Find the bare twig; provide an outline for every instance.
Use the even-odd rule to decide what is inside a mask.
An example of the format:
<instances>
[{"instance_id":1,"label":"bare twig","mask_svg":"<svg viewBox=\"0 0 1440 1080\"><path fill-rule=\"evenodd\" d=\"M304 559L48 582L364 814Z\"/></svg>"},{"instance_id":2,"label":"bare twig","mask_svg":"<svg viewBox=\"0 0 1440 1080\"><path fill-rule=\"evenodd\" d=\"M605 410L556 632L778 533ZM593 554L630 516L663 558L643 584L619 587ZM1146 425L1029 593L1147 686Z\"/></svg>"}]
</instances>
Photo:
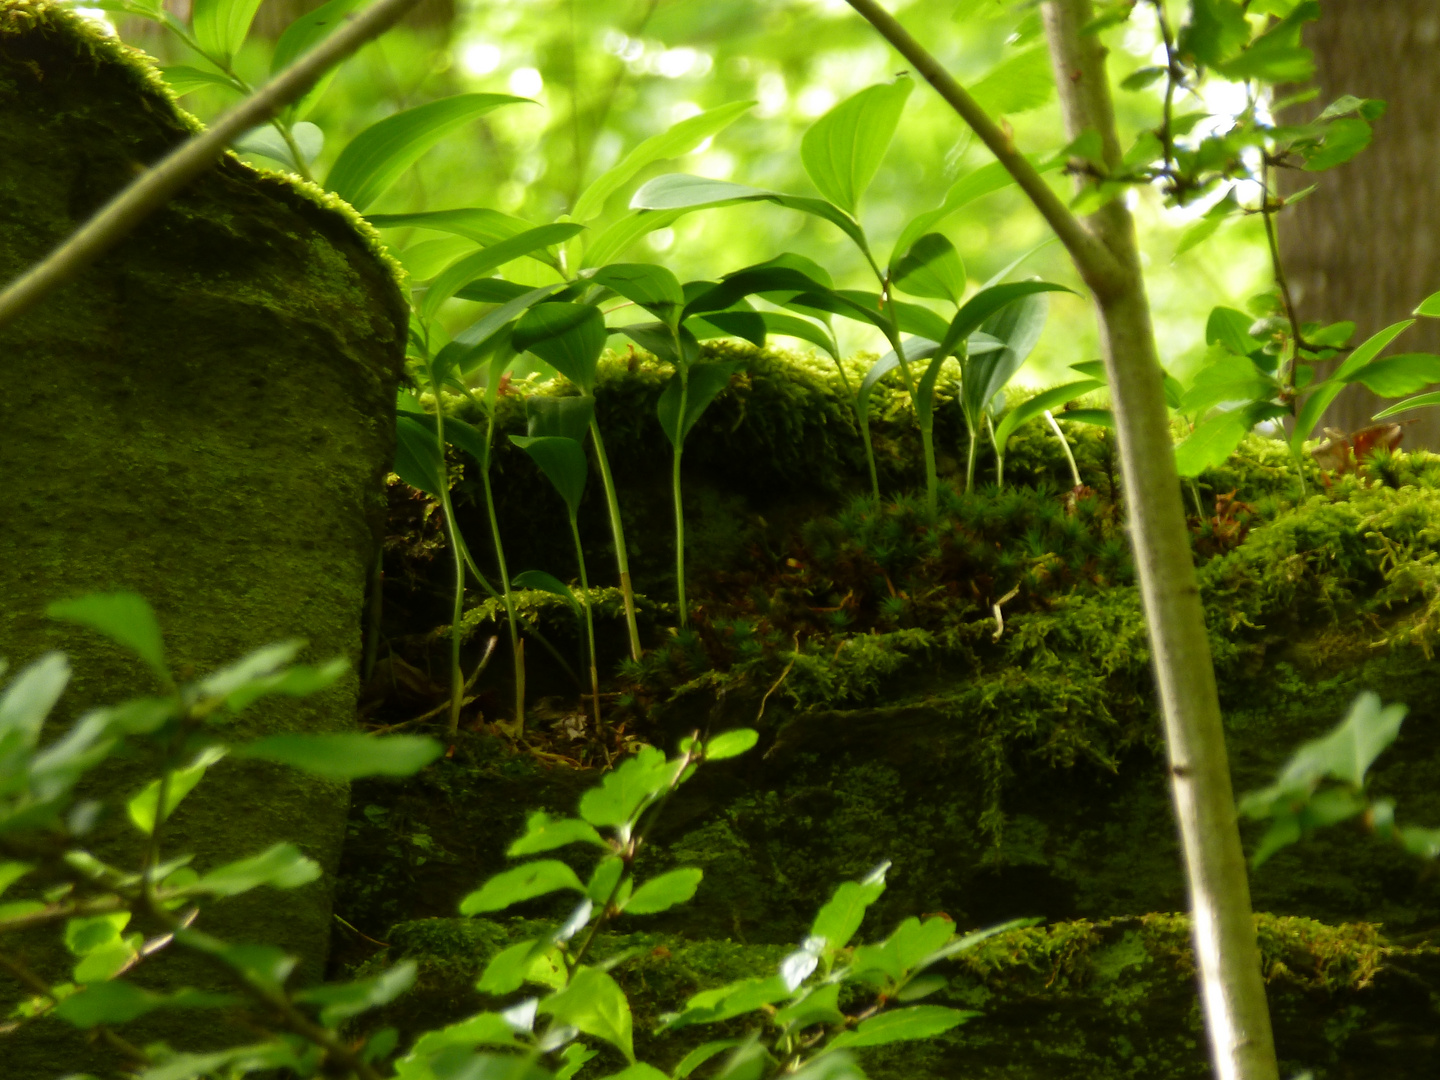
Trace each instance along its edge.
<instances>
[{"instance_id":1,"label":"bare twig","mask_svg":"<svg viewBox=\"0 0 1440 1080\"><path fill-rule=\"evenodd\" d=\"M192 137L135 180L52 253L0 292L0 327L32 307L54 289L70 281L206 169L241 134L266 121L307 92L321 74L393 25L419 0L379 0L251 96L221 116L212 127Z\"/></svg>"}]
</instances>

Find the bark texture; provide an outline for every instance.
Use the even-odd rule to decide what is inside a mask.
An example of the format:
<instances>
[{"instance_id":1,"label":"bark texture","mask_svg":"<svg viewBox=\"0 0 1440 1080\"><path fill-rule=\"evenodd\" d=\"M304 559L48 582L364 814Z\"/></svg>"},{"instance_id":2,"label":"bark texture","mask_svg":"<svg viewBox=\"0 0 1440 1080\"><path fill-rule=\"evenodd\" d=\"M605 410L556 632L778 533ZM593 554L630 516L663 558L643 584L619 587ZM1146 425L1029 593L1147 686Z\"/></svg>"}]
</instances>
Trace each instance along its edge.
<instances>
[{"instance_id":1,"label":"bark texture","mask_svg":"<svg viewBox=\"0 0 1440 1080\"><path fill-rule=\"evenodd\" d=\"M1295 109L1288 120L1308 120L1343 93L1385 100L1390 108L1375 125L1374 143L1351 162L1319 177L1294 173L1285 184L1292 191L1319 180L1319 189L1280 217L1281 251L1303 320L1357 322L1356 343L1389 324L1407 317L1421 299L1440 288L1440 174L1435 151L1440 142L1440 8L1431 0L1325 0L1322 18L1306 28L1306 42L1315 53L1319 98ZM1386 402L1357 384L1344 391L1326 413L1323 423L1349 432L1366 426ZM1406 447L1440 449L1440 411L1429 409L1415 413L1405 435ZM1440 321L1422 320L1397 343L1396 350L1440 352Z\"/></svg>"},{"instance_id":2,"label":"bark texture","mask_svg":"<svg viewBox=\"0 0 1440 1080\"><path fill-rule=\"evenodd\" d=\"M55 723L63 724L87 707L154 690L135 662L95 635L45 619L48 602L92 591L131 589L147 597L158 613L178 679L193 678L262 644L303 635L311 639L307 659L358 655L365 583L392 450L394 393L403 355L405 306L388 265L354 218L321 195L227 158L80 276L0 331L0 466L5 502L0 524L0 652L18 667L53 647L69 652L77 673ZM0 280L10 280L48 252L136 174L189 136L192 123L176 109L145 60L49 4L5 0L0 11ZM348 800L346 787L257 762L223 762L186 801L167 826L166 853L194 852L201 871L290 839L331 871L338 860ZM205 918L208 930L231 940L274 943L301 958L299 978L319 977L327 951L331 887L324 881L290 892L262 891L217 905ZM239 733L342 730L353 722L354 677L309 700L264 703L241 717ZM47 1021L20 1045L8 1041L5 1076L23 1080L66 1074L89 1064L58 1021ZM114 806L145 782L152 764L130 758L107 767L88 793ZM137 969L137 981L157 985L214 984L214 973L168 954ZM97 851L125 865L137 865L140 839L121 812L111 812L96 841ZM181 1046L225 1033L183 1027L152 1033ZM68 959L36 951L31 958L55 982L68 978ZM16 997L7 979L0 1000Z\"/></svg>"}]
</instances>

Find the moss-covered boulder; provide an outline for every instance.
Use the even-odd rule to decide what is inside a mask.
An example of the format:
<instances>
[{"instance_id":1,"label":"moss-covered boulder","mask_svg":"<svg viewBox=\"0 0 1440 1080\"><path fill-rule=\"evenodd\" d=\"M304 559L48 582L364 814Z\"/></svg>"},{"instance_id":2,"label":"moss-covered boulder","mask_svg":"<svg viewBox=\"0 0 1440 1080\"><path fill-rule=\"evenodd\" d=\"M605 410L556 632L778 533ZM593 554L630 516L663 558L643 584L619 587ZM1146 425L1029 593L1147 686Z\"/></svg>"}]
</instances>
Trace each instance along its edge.
<instances>
[{"instance_id":1,"label":"moss-covered boulder","mask_svg":"<svg viewBox=\"0 0 1440 1080\"><path fill-rule=\"evenodd\" d=\"M58 719L153 688L134 662L95 636L46 620L47 603L89 591L125 589L142 593L157 609L177 675L189 678L279 638L307 637L311 658L358 657L364 592L384 506L383 482L392 453L394 396L403 356L406 307L391 268L358 218L314 190L225 157L77 279L0 331L0 481L0 654L20 665L55 647L70 652L77 673ZM196 124L177 107L149 61L58 6L33 0L2 0L0 21L0 280L10 280L45 255L125 184L192 133ZM331 870L337 862L348 798L346 788L266 765L236 762L219 765L174 816L166 850L196 853L196 866L209 867L290 839ZM302 958L301 979L319 976L330 923L328 885L218 904L207 927L221 936L279 944ZM341 729L353 724L354 678L310 700L266 703L243 720L245 732ZM75 1072L83 1062L59 1054L42 1062L8 1056L4 1072L18 1080ZM111 816L97 844L125 865L135 859L139 840L121 814ZM118 798L138 787L149 765L132 760L109 770L93 794ZM164 959L142 965L138 979L200 981L197 972L167 973Z\"/></svg>"},{"instance_id":2,"label":"moss-covered boulder","mask_svg":"<svg viewBox=\"0 0 1440 1080\"><path fill-rule=\"evenodd\" d=\"M1153 913L1147 916L1070 922L1004 932L938 968L949 984L924 1000L982 1014L939 1038L860 1050L862 1063L873 1080L1033 1080L1051 1077L1084 1077L1088 1080L1200 1080L1211 1075L1197 997L1188 919ZM1440 1068L1434 997L1440 986L1440 949L1389 944L1371 924L1328 926L1311 920L1265 916L1257 924L1283 1076L1311 1070L1316 1080L1422 1080ZM663 1014L676 1011L690 995L734 980L772 973L787 948L636 932L596 936L595 961L622 958L611 972L626 992L634 1015L637 1056L667 1070L705 1039L743 1035L755 1017L658 1036L653 1034ZM435 919L392 927L389 948L369 962L367 969L409 958L420 965L418 985L366 1026L395 1025L404 1045L418 1033L506 1003L477 993L472 985L488 960L508 945L553 930L553 924ZM582 1076L604 1075L623 1063L602 1043L601 1056ZM857 1012L866 1002L842 996L842 1004Z\"/></svg>"}]
</instances>

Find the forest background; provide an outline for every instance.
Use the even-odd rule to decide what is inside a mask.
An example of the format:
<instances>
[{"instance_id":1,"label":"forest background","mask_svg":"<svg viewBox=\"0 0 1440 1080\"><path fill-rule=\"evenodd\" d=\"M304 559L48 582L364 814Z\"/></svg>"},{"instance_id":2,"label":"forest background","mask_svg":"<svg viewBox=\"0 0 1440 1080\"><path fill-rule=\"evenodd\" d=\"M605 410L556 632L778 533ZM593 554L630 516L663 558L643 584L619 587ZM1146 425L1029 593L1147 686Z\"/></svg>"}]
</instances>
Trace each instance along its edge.
<instances>
[{"instance_id":1,"label":"forest background","mask_svg":"<svg viewBox=\"0 0 1440 1080\"><path fill-rule=\"evenodd\" d=\"M476 121L468 135L444 139L366 212L373 214L485 206L541 223L563 214L587 184L640 142L685 118L730 102L754 100L754 109L684 159L658 162L644 175L683 172L783 191L810 191L797 151L802 132L836 103L898 71L890 48L840 0L759 5L743 0L595 3L549 0L460 5L427 0L408 21L347 61L308 117L326 136L313 172L321 177L355 133L397 110L460 92L498 92L533 98L539 106L503 109ZM1269 259L1259 218L1236 219L1208 241L1176 256L1177 245L1214 199L1171 210L1146 191L1135 202L1160 352L1168 369L1184 382L1206 360L1205 322L1214 306L1237 307L1269 285ZM1010 118L1018 144L1045 153L1062 126L1037 8L1004 0L921 0L899 8L908 26L990 111ZM683 280L711 278L785 250L807 255L831 271L838 287L865 287L870 274L851 241L824 221L769 205L744 205L688 216L644 238L626 256L634 261L662 261ZM934 94L913 94L888 158L866 196L862 222L883 250L918 208L939 205L954 180L993 159ZM1059 244L1049 244L1027 261L1025 271L1078 289L1077 295L1056 294L1047 328L1017 384L1043 387L1072 378L1068 365L1098 357L1094 318L1070 262ZM947 230L975 283L983 282L1050 235L1039 216L1013 185L960 214ZM288 0L267 0L234 67L254 85L264 80L276 36L307 6ZM1142 5L1110 60L1117 81L1154 62L1154 13ZM154 22L119 18L123 37L171 65L195 65L195 55ZM1154 121L1164 81L1117 97L1122 143ZM1204 85L1206 111L1223 114L1244 107L1244 86L1212 78ZM239 95L203 85L183 97L185 107L210 120ZM874 329L839 320L841 354L884 349ZM559 279L535 260L522 259L504 269L506 278L538 285ZM593 232L624 216L631 184L611 197ZM399 252L438 235L387 230L386 240ZM457 328L474 320L478 305L456 303L447 314ZM441 248L426 247L417 258L434 258Z\"/></svg>"}]
</instances>

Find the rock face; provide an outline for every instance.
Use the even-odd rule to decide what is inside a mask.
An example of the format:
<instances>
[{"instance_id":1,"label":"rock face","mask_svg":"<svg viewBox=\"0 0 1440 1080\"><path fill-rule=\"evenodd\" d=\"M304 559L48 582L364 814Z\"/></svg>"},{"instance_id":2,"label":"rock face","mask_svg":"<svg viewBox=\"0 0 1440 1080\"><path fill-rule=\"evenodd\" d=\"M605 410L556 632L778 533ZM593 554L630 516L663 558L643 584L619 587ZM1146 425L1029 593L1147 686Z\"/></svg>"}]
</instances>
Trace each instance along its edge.
<instances>
[{"instance_id":1,"label":"rock face","mask_svg":"<svg viewBox=\"0 0 1440 1080\"><path fill-rule=\"evenodd\" d=\"M0 485L0 653L19 666L52 647L69 651L77 675L62 705L62 723L86 707L153 690L138 666L95 636L46 620L47 603L91 591L127 589L142 593L158 611L178 678L193 677L263 644L304 635L310 659L359 655L362 606L392 452L394 395L403 359L406 308L393 272L361 221L321 193L228 159L216 165L84 274L0 332ZM10 280L47 252L147 165L188 136L195 126L166 93L148 59L101 35L83 20L45 3L0 0L0 280ZM197 867L213 866L291 839L330 870L337 862L348 800L347 788L256 763L225 763L184 803L167 835L168 853L195 852ZM331 917L328 886L318 885L217 906L206 924L221 937L276 943L302 957L301 978L320 975ZM248 730L337 730L353 725L354 677L310 700L265 703L242 720ZM6 1075L22 1080L77 1071L80 1060L37 1050L35 1061L7 1057ZM133 859L139 837L113 814L98 846L119 860ZM119 798L140 785L145 762L112 768L97 795ZM158 981L201 978L157 963Z\"/></svg>"}]
</instances>

